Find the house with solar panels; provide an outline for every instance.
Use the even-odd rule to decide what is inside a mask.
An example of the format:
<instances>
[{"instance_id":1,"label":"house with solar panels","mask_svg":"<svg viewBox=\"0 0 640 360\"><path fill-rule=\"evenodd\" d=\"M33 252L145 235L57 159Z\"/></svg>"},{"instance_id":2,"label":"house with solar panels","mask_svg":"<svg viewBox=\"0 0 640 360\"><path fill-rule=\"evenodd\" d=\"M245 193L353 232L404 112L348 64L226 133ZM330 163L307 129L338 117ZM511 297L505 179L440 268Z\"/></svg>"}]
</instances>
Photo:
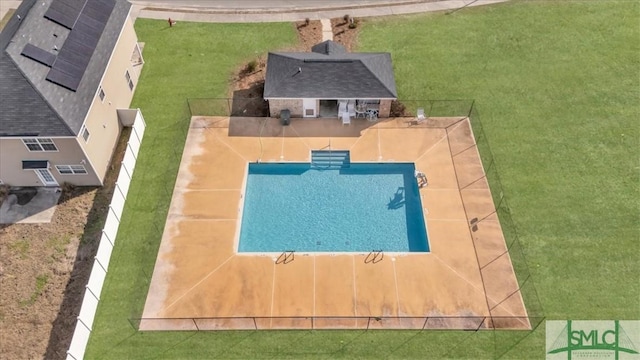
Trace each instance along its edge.
<instances>
[{"instance_id":1,"label":"house with solar panels","mask_svg":"<svg viewBox=\"0 0 640 360\"><path fill-rule=\"evenodd\" d=\"M55 186L65 183L81 186L102 185L122 129L138 121L143 121L139 111L129 109L143 63L142 55L130 15L131 4L124 0L24 0L0 34L0 182L14 186Z\"/></svg>"},{"instance_id":2,"label":"house with solar panels","mask_svg":"<svg viewBox=\"0 0 640 360\"><path fill-rule=\"evenodd\" d=\"M290 117L321 118L338 117L349 123L349 118L366 117L389 117L392 101L397 99L397 94L391 57L390 53L350 53L341 44L328 40L313 46L311 52L273 52L268 54L263 98L269 102L270 117L278 117L284 109Z\"/></svg>"}]
</instances>

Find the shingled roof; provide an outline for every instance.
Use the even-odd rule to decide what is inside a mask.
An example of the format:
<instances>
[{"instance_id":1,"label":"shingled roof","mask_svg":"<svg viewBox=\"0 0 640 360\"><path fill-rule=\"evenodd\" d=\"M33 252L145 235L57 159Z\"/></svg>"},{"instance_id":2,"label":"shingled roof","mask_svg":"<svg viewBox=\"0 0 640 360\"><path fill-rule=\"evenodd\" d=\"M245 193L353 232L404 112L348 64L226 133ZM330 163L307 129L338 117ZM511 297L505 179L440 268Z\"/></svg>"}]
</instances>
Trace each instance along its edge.
<instances>
[{"instance_id":1,"label":"shingled roof","mask_svg":"<svg viewBox=\"0 0 640 360\"><path fill-rule=\"evenodd\" d=\"M74 91L46 79L49 72L50 67L21 54L29 43L54 56L62 49L71 30L43 16L55 0L24 0L0 34L0 99L2 99L2 108L0 112L0 136L75 136L79 133L96 93L129 12L131 4L124 0L113 0L115 4L81 77L80 83ZM84 4L85 0L73 0L72 1Z\"/></svg>"},{"instance_id":2,"label":"shingled roof","mask_svg":"<svg viewBox=\"0 0 640 360\"><path fill-rule=\"evenodd\" d=\"M389 53L350 53L341 45L330 40L313 46L312 52L276 52L268 54L264 93L264 99L277 98L353 99L396 99L397 95L391 57Z\"/></svg>"}]
</instances>

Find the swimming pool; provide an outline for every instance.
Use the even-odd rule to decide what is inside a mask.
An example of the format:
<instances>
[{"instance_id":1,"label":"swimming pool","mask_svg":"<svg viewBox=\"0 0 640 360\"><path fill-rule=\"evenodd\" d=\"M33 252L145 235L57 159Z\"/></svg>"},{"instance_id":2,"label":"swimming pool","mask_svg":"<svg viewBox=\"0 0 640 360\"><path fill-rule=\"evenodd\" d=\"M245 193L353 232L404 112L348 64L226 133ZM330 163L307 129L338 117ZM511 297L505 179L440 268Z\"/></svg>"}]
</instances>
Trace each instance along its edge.
<instances>
[{"instance_id":1,"label":"swimming pool","mask_svg":"<svg viewBox=\"0 0 640 360\"><path fill-rule=\"evenodd\" d=\"M238 252L248 252L252 253L293 251L300 252L368 252L372 251L397 252L428 252L429 248L421 201L414 173L415 167L413 163L351 163L348 168L330 169L319 169L308 163L280 163L274 164L250 163L248 169L238 248Z\"/></svg>"}]
</instances>

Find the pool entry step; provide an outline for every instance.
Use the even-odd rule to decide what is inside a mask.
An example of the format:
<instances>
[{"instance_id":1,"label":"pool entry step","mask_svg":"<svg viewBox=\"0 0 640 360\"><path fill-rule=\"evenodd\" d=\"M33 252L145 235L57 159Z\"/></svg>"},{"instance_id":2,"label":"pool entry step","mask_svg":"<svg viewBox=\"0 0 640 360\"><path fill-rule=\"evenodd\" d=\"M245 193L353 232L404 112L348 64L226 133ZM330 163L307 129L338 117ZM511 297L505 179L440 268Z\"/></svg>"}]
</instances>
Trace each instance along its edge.
<instances>
[{"instance_id":1,"label":"pool entry step","mask_svg":"<svg viewBox=\"0 0 640 360\"><path fill-rule=\"evenodd\" d=\"M350 151L346 150L339 150L335 151L329 150L312 150L311 157L311 168L322 169L342 169L350 167Z\"/></svg>"}]
</instances>

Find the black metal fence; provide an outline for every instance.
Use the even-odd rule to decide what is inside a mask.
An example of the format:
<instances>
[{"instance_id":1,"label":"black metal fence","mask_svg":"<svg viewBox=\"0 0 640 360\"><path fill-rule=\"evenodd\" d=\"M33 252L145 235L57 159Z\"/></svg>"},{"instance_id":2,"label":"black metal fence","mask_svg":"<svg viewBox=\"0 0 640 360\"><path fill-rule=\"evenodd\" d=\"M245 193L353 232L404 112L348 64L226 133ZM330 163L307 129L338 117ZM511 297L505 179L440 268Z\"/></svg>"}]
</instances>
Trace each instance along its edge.
<instances>
[{"instance_id":1,"label":"black metal fence","mask_svg":"<svg viewBox=\"0 0 640 360\"><path fill-rule=\"evenodd\" d=\"M269 117L269 112L268 101L261 98L253 98L234 97L232 98L191 98L187 99L189 109L191 116L220 116L243 117ZM415 117L418 108L424 109L426 117L443 117L468 116L471 108L472 100L464 99L458 100L396 100L391 103L390 117Z\"/></svg>"},{"instance_id":2,"label":"black metal fence","mask_svg":"<svg viewBox=\"0 0 640 360\"><path fill-rule=\"evenodd\" d=\"M135 282L135 300L130 312L129 322L135 329L148 330L159 329L172 322L181 322L184 330L207 330L218 329L231 322L236 322L234 327L252 330L287 328L304 329L323 329L328 322L343 322L345 330L364 331L375 329L412 329L419 332L406 332L406 344L423 347L440 341L439 330L464 330L445 351L437 354L445 356L460 356L469 357L466 344L493 341L494 352L480 356L497 358L505 354L528 335L531 331L512 331L528 321L531 330L537 328L544 319L544 314L517 230L512 218L507 195L500 180L499 170L481 121L477 105L471 100L401 100L392 105L392 116L415 117L418 108L422 108L429 119L426 125L440 126L436 120L429 122L436 117L468 117L473 130L475 142L481 158L487 180L489 184L510 257L527 310L527 316L450 317L428 316L416 318L396 317L367 317L333 318L323 317L271 318L159 319L149 319L141 318L155 260L152 256L141 257L137 268L139 272ZM139 171L134 174L135 181L146 184L137 197L132 197L125 211L125 217L135 215L141 237L135 241L137 247L146 249L143 253L155 254L162 237L165 223L188 129L190 116L266 116L252 114L249 109L264 109L265 101L255 98L241 100L225 98L213 99L187 99L187 112L183 119L165 128L154 131L155 136L147 136L143 145L147 150L139 154L142 163L150 162L162 164L166 170L162 173ZM147 192L162 192L158 202L151 204L144 200ZM160 154L150 149L167 149L167 143L172 151ZM362 338L370 339L366 334Z\"/></svg>"},{"instance_id":3,"label":"black metal fence","mask_svg":"<svg viewBox=\"0 0 640 360\"><path fill-rule=\"evenodd\" d=\"M261 98L245 98L236 97L232 98L191 98L187 100L190 112L192 116L221 116L244 117L265 117L269 116L268 102Z\"/></svg>"},{"instance_id":4,"label":"black metal fence","mask_svg":"<svg viewBox=\"0 0 640 360\"><path fill-rule=\"evenodd\" d=\"M476 147L480 156L486 179L490 188L495 209L491 214L487 214L487 218L494 214L498 216L507 247L508 253L502 256L509 256L518 282L519 290L523 298L529 317L533 319L544 319L544 314L540 300L535 287L525 255L525 251L519 239L517 229L514 223L505 190L501 182L498 168L481 120L477 105L474 100L466 99L444 100L422 100L400 99L392 102L390 117L416 118L418 109L422 109L427 119L422 126L431 127L450 127L451 121L441 121L437 118L468 118L472 128ZM263 116L268 116L268 103L261 98L196 98L187 100L190 116L240 116L244 117ZM471 226L480 226L485 218L477 218ZM540 324L532 321L532 329Z\"/></svg>"},{"instance_id":5,"label":"black metal fence","mask_svg":"<svg viewBox=\"0 0 640 360\"><path fill-rule=\"evenodd\" d=\"M476 146L480 155L486 178L490 188L495 208L495 214L498 216L511 262L518 281L518 286L530 318L539 319L544 319L544 311L533 280L525 254L525 250L519 238L518 231L513 219L507 195L500 178L500 172L483 126L477 104L473 102L469 110L469 117L473 132ZM538 325L531 323L534 328ZM484 219L478 219L479 223Z\"/></svg>"},{"instance_id":6,"label":"black metal fence","mask_svg":"<svg viewBox=\"0 0 640 360\"><path fill-rule=\"evenodd\" d=\"M460 330L468 331L491 330L530 330L531 323L539 323L540 319L528 317L504 316L436 316L409 317L405 316L275 316L270 317L250 316L239 316L235 317L204 317L182 318L141 318L129 319L134 328L144 331L165 330L194 331L233 330L327 330L335 329L354 330Z\"/></svg>"}]
</instances>

